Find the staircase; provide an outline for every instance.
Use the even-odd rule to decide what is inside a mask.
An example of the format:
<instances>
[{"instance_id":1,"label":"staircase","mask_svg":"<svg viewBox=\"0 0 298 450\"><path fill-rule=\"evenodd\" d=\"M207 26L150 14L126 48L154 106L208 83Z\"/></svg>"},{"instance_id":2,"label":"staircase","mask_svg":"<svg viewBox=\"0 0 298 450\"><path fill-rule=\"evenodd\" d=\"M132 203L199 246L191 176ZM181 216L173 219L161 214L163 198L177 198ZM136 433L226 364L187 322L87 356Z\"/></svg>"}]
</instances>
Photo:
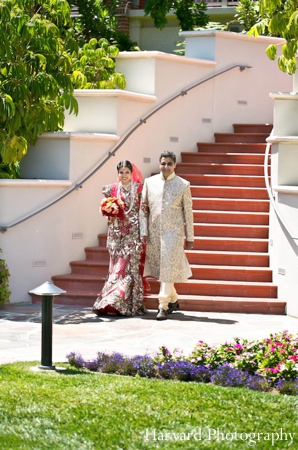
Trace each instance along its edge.
<instances>
[{"instance_id":1,"label":"staircase","mask_svg":"<svg viewBox=\"0 0 298 450\"><path fill-rule=\"evenodd\" d=\"M254 125L234 124L234 133L215 133L215 143L197 143L198 153L182 152L182 163L177 164L176 173L190 182L193 199L195 238L194 249L186 252L194 276L186 283L175 284L178 293L181 310L269 314L285 314L286 303L277 299L277 286L272 283L272 272L269 267L268 241L269 225L269 202L264 179L264 156L266 145L266 139L272 130L272 125ZM98 235L99 246L85 249L86 257L84 261L70 262L71 274L52 277L53 283L68 292L54 299L56 303L88 306L92 306L103 285L108 271L109 255L105 247L106 235ZM157 309L158 280L150 279L151 291L144 299L147 309ZM33 297L33 302L39 300Z\"/></svg>"}]
</instances>

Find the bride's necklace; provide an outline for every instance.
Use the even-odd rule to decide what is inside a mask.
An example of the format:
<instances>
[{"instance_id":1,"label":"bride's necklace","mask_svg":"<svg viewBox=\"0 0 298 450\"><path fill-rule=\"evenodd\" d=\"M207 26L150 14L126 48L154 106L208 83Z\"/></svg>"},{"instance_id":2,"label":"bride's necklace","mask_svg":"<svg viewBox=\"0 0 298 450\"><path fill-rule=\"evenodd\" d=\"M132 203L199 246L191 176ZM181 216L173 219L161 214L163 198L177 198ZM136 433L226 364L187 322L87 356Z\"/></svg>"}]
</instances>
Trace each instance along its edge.
<instances>
[{"instance_id":1,"label":"bride's necklace","mask_svg":"<svg viewBox=\"0 0 298 450\"><path fill-rule=\"evenodd\" d=\"M126 215L131 212L133 206L134 200L134 182L131 182L130 191L130 197L131 197L129 209L126 212L124 209L124 212ZM121 185L122 189L128 192L128 189L126 190L124 185L120 182L119 181L117 192L117 197L120 198L120 187Z\"/></svg>"}]
</instances>

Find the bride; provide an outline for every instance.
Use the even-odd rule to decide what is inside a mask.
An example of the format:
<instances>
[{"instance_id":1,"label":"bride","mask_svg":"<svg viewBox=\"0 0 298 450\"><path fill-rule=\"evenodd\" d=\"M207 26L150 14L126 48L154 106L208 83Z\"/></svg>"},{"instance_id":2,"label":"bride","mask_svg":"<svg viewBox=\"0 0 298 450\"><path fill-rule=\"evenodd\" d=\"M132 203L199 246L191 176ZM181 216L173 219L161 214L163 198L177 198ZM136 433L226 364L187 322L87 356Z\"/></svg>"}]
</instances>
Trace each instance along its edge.
<instances>
[{"instance_id":1,"label":"bride","mask_svg":"<svg viewBox=\"0 0 298 450\"><path fill-rule=\"evenodd\" d=\"M92 311L96 314L121 315L128 316L145 314L147 311L143 303L143 285L142 274L144 262L144 249L140 240L139 225L139 213L142 188L142 175L136 167L128 161L121 161L117 166L119 183L104 186L102 192L106 198L102 202L101 210L104 215L108 215L108 227L107 246L110 256L109 271L103 289L94 303ZM118 214L111 214L105 213L103 204L110 206L105 209L111 212L111 206L113 202Z\"/></svg>"}]
</instances>

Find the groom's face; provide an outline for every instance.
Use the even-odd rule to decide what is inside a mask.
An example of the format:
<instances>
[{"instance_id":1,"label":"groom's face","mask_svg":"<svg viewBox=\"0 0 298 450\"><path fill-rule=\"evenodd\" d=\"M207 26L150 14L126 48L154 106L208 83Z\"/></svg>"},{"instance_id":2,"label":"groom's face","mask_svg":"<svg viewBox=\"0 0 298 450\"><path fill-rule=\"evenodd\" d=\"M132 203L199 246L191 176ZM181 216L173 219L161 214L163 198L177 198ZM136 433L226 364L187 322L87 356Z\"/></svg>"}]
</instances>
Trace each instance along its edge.
<instances>
[{"instance_id":1,"label":"groom's face","mask_svg":"<svg viewBox=\"0 0 298 450\"><path fill-rule=\"evenodd\" d=\"M176 167L176 164L172 158L168 157L162 157L160 161L160 169L163 174L164 178L167 179L169 175L171 175L174 171Z\"/></svg>"}]
</instances>

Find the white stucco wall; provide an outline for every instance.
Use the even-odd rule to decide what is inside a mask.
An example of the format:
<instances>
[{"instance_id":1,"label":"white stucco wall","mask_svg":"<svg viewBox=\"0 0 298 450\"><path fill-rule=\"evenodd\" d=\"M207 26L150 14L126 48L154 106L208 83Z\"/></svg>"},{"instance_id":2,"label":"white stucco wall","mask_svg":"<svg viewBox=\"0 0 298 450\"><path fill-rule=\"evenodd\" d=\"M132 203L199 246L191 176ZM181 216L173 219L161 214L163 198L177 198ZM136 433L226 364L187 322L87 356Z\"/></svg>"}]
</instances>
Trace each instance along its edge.
<instances>
[{"instance_id":1,"label":"white stucco wall","mask_svg":"<svg viewBox=\"0 0 298 450\"><path fill-rule=\"evenodd\" d=\"M294 92L275 92L270 95L274 100L274 129L272 135L268 141L272 144L271 173L272 193L274 197L274 203L271 208L270 213L270 261L273 272L273 280L278 286L278 292L279 298L287 302L287 314L298 318L298 192L298 129L297 125L298 101L298 94ZM293 80L293 87L296 85Z\"/></svg>"},{"instance_id":2,"label":"white stucco wall","mask_svg":"<svg viewBox=\"0 0 298 450\"><path fill-rule=\"evenodd\" d=\"M208 30L199 32L184 32L180 33L185 39L185 55L190 58L201 58L215 60L217 64L216 71L226 70L232 64L251 66L242 73L237 69L222 76L214 79L213 104L214 115L213 120L214 128L218 132L228 131L232 132L232 123L245 123L248 116L250 123L272 123L274 102L267 93L292 89L292 78L279 70L276 61L270 61L265 52L270 43L281 44L281 39L262 37L256 39L242 34ZM228 110L228 114L223 113Z\"/></svg>"}]
</instances>

